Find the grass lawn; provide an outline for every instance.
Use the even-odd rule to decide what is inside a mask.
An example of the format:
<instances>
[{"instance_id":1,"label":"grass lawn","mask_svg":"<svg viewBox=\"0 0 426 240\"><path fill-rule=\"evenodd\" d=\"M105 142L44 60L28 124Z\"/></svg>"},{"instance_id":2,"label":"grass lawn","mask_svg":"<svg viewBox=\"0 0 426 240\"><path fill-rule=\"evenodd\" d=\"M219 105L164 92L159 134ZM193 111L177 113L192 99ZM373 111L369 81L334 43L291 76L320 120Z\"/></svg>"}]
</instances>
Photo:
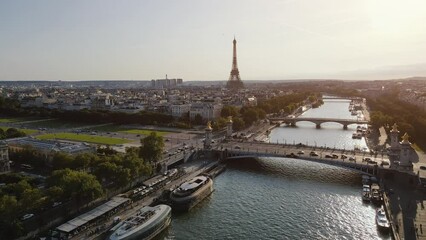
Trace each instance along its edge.
<instances>
[{"instance_id":1,"label":"grass lawn","mask_svg":"<svg viewBox=\"0 0 426 240\"><path fill-rule=\"evenodd\" d=\"M37 130L31 129L23 129L17 128L17 130L21 131L28 135L38 132ZM10 128L12 127L5 127L1 126L0 128L4 130L5 131Z\"/></svg>"},{"instance_id":2,"label":"grass lawn","mask_svg":"<svg viewBox=\"0 0 426 240\"><path fill-rule=\"evenodd\" d=\"M70 133L57 133L55 134L46 134L37 136L36 138L41 139L61 139L68 140L85 142L110 145L127 143L132 141L126 139L114 138L101 136L91 135L82 134Z\"/></svg>"},{"instance_id":3,"label":"grass lawn","mask_svg":"<svg viewBox=\"0 0 426 240\"><path fill-rule=\"evenodd\" d=\"M27 119L21 118L0 118L0 123L11 123L24 121Z\"/></svg>"},{"instance_id":4,"label":"grass lawn","mask_svg":"<svg viewBox=\"0 0 426 240\"><path fill-rule=\"evenodd\" d=\"M118 125L105 125L107 126L103 126L91 128L92 130L108 132L117 132L135 134L146 135L146 136L150 134L152 132L156 132L160 137L173 132L167 131L157 130L153 130L141 129L121 127Z\"/></svg>"},{"instance_id":5,"label":"grass lawn","mask_svg":"<svg viewBox=\"0 0 426 240\"><path fill-rule=\"evenodd\" d=\"M171 132L150 130L138 129L129 129L127 130L123 130L119 131L119 132L135 134L139 134L148 136L152 132L156 132L158 136L163 136L170 133Z\"/></svg>"}]
</instances>

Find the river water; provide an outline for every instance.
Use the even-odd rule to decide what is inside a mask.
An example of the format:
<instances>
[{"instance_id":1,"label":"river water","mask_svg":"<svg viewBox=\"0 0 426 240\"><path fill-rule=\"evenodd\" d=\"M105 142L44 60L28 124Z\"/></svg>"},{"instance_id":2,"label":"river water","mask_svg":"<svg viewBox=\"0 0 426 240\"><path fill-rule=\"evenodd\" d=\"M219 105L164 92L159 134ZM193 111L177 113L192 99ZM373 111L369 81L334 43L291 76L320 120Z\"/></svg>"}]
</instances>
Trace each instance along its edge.
<instances>
[{"instance_id":1,"label":"river water","mask_svg":"<svg viewBox=\"0 0 426 240\"><path fill-rule=\"evenodd\" d=\"M288 143L286 144L301 143L313 146L324 146L326 147L353 150L355 146L361 149L365 149L367 146L364 138L360 139L352 139L352 133L356 132L357 125L353 124L349 125L347 130L343 130L343 125L331 122L321 124L321 128L317 129L314 123L304 121L296 123L296 127L291 127L284 124L280 127L273 129L269 137L271 142ZM357 116L352 116L348 109L350 102L349 100L333 100L329 99L324 101L324 103L320 108L310 109L301 115L301 117L337 118L344 119L357 119Z\"/></svg>"},{"instance_id":2,"label":"river water","mask_svg":"<svg viewBox=\"0 0 426 240\"><path fill-rule=\"evenodd\" d=\"M375 209L372 205L363 203L361 199L361 178L359 174L348 170L326 165L294 159L280 158L264 158L256 160L230 163L226 171L217 177L214 181L215 190L210 197L206 199L188 213L178 215L174 213L171 227L159 239L316 239L390 239L389 235L383 235L377 231L375 223ZM319 147L325 144L350 144L346 137L352 140L351 134L354 129L345 131L335 126L325 126L318 131L313 124L298 123L298 128L281 127L271 133L277 139L285 138L289 141L301 142L303 138L297 138L299 134L293 131L302 130L301 134L318 135L320 131L323 137L314 136ZM322 107L305 112L306 116L316 116L310 114L320 114L321 108L325 111L338 111L337 106L347 106L343 110L347 112L348 103L342 102L336 103L332 101L333 108L326 102ZM330 135L334 138L339 138L340 134L344 135L344 140L335 140L323 139Z\"/></svg>"}]
</instances>

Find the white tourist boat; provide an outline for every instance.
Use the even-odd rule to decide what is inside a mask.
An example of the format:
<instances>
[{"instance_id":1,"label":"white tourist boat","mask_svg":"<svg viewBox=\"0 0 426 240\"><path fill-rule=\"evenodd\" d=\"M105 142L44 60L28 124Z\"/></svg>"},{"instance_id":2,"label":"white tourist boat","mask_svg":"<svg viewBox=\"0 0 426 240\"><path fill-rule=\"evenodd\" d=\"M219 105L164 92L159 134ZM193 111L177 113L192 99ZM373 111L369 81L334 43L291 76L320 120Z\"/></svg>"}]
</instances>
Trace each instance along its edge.
<instances>
[{"instance_id":1,"label":"white tourist boat","mask_svg":"<svg viewBox=\"0 0 426 240\"><path fill-rule=\"evenodd\" d=\"M170 199L172 203L173 210L182 211L187 211L189 210L200 202L206 197L212 193L213 189L213 183L212 179L206 176L200 176L196 177L189 181L182 184L177 188L171 192Z\"/></svg>"},{"instance_id":2,"label":"white tourist boat","mask_svg":"<svg viewBox=\"0 0 426 240\"><path fill-rule=\"evenodd\" d=\"M111 229L112 234L107 238L110 240L148 240L152 239L170 225L171 219L171 207L164 205L158 205L154 207L147 206L140 209L137 213L126 220L119 223Z\"/></svg>"},{"instance_id":3,"label":"white tourist boat","mask_svg":"<svg viewBox=\"0 0 426 240\"><path fill-rule=\"evenodd\" d=\"M390 224L388 219L386 215L386 213L383 207L382 205L382 207L376 210L376 224L379 230L384 231L389 231L390 227Z\"/></svg>"}]
</instances>

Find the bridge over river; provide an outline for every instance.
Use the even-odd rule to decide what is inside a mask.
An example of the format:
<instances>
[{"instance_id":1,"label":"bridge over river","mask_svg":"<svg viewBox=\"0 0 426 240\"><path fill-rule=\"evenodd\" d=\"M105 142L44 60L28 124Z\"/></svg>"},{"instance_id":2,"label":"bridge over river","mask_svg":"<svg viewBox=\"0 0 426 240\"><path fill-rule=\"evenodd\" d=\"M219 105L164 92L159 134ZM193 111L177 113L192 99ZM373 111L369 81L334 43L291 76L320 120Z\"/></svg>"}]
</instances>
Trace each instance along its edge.
<instances>
[{"instance_id":1,"label":"bridge over river","mask_svg":"<svg viewBox=\"0 0 426 240\"><path fill-rule=\"evenodd\" d=\"M321 128L321 124L327 122L334 122L342 124L344 129L347 129L348 125L355 124L366 124L369 122L365 120L353 119L349 119L329 118L325 118L305 117L300 117L296 118L288 117L273 117L275 118L270 118L268 119L272 122L282 122L289 125L294 126L296 126L296 123L299 122L304 121L311 122L315 124L316 124L316 128Z\"/></svg>"},{"instance_id":2,"label":"bridge over river","mask_svg":"<svg viewBox=\"0 0 426 240\"><path fill-rule=\"evenodd\" d=\"M387 156L383 154L372 154L366 152L342 149L335 149L312 146L308 146L301 144L291 145L275 144L259 142L233 142L223 143L216 147L217 150L221 150L222 158L228 160L242 160L251 157L287 157L299 159L302 161L311 161L345 168L373 175L377 175L378 172L382 172L393 171L389 167L389 160ZM368 158L377 163L363 161L363 159L368 157ZM311 156L310 152L314 151L319 156ZM348 161L349 157L354 157L356 161ZM342 155L346 156L346 158L342 160ZM334 154L336 158L330 158Z\"/></svg>"}]
</instances>

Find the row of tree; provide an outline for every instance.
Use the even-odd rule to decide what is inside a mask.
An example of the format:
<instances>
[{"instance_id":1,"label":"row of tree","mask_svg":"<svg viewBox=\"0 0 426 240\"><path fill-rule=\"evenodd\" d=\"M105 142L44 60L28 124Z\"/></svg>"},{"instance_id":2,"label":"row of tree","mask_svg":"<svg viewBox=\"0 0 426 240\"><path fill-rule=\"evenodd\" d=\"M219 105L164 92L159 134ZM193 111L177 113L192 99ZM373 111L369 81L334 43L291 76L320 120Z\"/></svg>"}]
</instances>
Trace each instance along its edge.
<instances>
[{"instance_id":1,"label":"row of tree","mask_svg":"<svg viewBox=\"0 0 426 240\"><path fill-rule=\"evenodd\" d=\"M0 97L0 113L9 116L32 116L53 118L57 118L68 122L71 119L76 122L93 123L109 123L124 124L165 125L173 124L174 120L172 116L161 113L144 111L132 114L119 112L113 112L105 110L89 110L85 109L77 111L69 111L57 109L35 108L37 107L25 108L21 107L19 101L14 99Z\"/></svg>"},{"instance_id":2,"label":"row of tree","mask_svg":"<svg viewBox=\"0 0 426 240\"><path fill-rule=\"evenodd\" d=\"M8 128L5 132L4 129L0 128L0 139L7 139L12 138L23 137L27 135L22 131L19 130L15 128Z\"/></svg>"},{"instance_id":3,"label":"row of tree","mask_svg":"<svg viewBox=\"0 0 426 240\"><path fill-rule=\"evenodd\" d=\"M378 128L382 126L387 126L389 130L393 124L397 123L400 133L403 134L406 132L411 136L410 141L415 143L423 149L426 149L426 111L412 104L399 100L396 96L398 95L398 91L394 91L383 95L379 98L367 98L367 103L372 111L370 117L370 123L374 128Z\"/></svg>"},{"instance_id":4,"label":"row of tree","mask_svg":"<svg viewBox=\"0 0 426 240\"><path fill-rule=\"evenodd\" d=\"M26 163L35 166L36 170L48 168L50 173L45 182L18 174L13 173L0 175L0 182L5 183L0 189L0 239L14 239L23 234L24 230L19 217L27 213L36 213L48 208L56 201L70 201L76 205L82 206L102 196L106 189L114 189L129 185L133 181L141 177L149 177L153 172L153 167L162 157L164 143L162 138L154 132L141 140L141 147L135 147L127 148L124 154L118 153L108 147L98 149L98 153L85 153L74 156L59 151L49 158L28 146L17 152L11 152L10 157L16 164ZM45 184L45 189L41 190L38 186Z\"/></svg>"}]
</instances>

